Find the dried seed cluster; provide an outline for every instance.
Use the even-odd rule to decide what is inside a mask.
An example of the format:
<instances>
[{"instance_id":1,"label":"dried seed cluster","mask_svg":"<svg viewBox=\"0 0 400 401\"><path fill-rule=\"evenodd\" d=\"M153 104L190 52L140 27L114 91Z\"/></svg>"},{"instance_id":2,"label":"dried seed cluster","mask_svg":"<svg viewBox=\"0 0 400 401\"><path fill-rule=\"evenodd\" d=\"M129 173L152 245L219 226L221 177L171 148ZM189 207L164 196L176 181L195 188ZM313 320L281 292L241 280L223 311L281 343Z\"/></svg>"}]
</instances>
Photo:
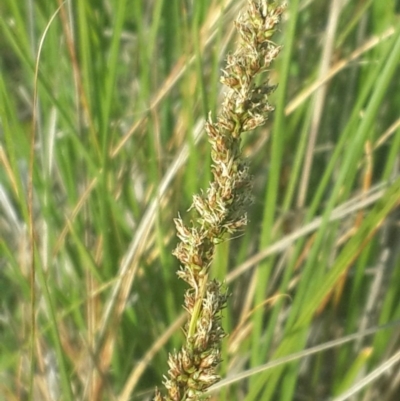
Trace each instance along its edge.
<instances>
[{"instance_id":1,"label":"dried seed cluster","mask_svg":"<svg viewBox=\"0 0 400 401\"><path fill-rule=\"evenodd\" d=\"M225 334L221 324L221 311L226 303L227 296L220 283L208 278L215 247L223 238L224 234L235 232L247 223L246 207L252 202L249 195L252 184L247 165L241 156L240 146L241 134L264 124L273 109L268 102L268 95L275 89L267 83L256 85L255 77L268 69L271 63L278 55L280 48L270 40L279 22L285 6L277 6L264 0L249 0L247 11L234 23L241 37L236 51L227 57L227 64L220 82L228 87L218 120L214 123L210 116L205 126L211 146L213 180L205 194L193 196L192 208L197 211L198 217L187 227L180 218L174 219L180 241L174 253L182 265L177 275L191 286L186 292L184 304L190 318L185 328L186 343L180 351L170 355L168 377L163 381L169 395L164 396L157 390L153 401L194 401L199 399L206 389L219 380L216 370L221 360L220 351L221 341Z\"/></svg>"}]
</instances>

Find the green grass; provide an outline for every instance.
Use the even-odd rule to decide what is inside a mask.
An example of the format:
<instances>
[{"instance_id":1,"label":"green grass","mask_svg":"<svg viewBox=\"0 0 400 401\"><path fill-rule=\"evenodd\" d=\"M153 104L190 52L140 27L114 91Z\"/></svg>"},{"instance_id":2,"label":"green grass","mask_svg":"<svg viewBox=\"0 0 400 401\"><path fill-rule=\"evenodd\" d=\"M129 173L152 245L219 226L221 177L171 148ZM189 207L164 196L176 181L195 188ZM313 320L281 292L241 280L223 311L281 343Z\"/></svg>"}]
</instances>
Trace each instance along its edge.
<instances>
[{"instance_id":1,"label":"green grass","mask_svg":"<svg viewBox=\"0 0 400 401\"><path fill-rule=\"evenodd\" d=\"M0 344L1 400L147 400L166 372L168 353L181 346L184 284L177 279L178 261L170 254L177 242L173 220L179 212L185 220L192 195L206 188L210 178L208 141L201 128L210 109L214 116L220 106L221 86L218 81L225 57L236 41L231 27L244 1L66 1L59 10L60 2L4 0L0 6L0 279L1 303ZM248 208L250 223L241 235L219 245L211 275L228 281L231 296L223 320L228 336L223 347L222 377L234 378L212 395L217 401L335 400L394 356L400 347L397 324L367 333L368 329L399 321L400 254L399 250L400 156L400 37L398 1L291 1L276 41L284 46L269 78L280 85L271 100L276 108L268 125L245 137L243 148L254 175L254 203ZM400 390L395 369L378 371L379 375L357 392L352 400L396 400ZM304 352L308 348L327 343L328 349ZM348 342L329 343L353 335ZM235 381L248 370L248 377Z\"/></svg>"}]
</instances>

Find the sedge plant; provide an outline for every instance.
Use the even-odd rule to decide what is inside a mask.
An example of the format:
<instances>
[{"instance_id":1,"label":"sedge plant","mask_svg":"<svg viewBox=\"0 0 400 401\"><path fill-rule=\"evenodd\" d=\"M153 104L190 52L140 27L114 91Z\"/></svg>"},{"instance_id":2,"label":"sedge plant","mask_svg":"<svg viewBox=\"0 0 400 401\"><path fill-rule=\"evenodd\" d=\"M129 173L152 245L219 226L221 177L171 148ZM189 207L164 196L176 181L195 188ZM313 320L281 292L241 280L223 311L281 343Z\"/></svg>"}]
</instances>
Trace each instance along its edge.
<instances>
[{"instance_id":1,"label":"sedge plant","mask_svg":"<svg viewBox=\"0 0 400 401\"><path fill-rule=\"evenodd\" d=\"M400 264L399 240L400 156L400 45L399 2L322 0L289 2L280 40L264 27L257 36L253 24L272 12L273 4L256 2L239 22L242 51L229 56L223 77L227 99L218 117L216 110L221 55L231 46L231 20L249 0L162 1L105 0L96 2L5 0L0 3L0 286L1 299L0 344L1 400L150 400L164 372L167 389L159 388L158 399L201 399L211 393L214 401L398 400L399 386L396 361L400 361L398 328ZM175 253L182 259L180 275L190 281L186 308L190 311L182 350L180 328L188 315L181 310L180 281L174 276L176 262L169 251L174 232L172 217L189 205L197 187L208 188L211 174L201 129L207 111L214 110L206 126L212 138L214 178L209 190L196 197L190 216L182 214L177 227L184 240ZM269 85L258 85L264 78L247 75L246 52L253 64L258 62L253 53L255 39L263 41L261 52L273 51L273 40L284 46L273 66L270 81L280 84L272 102ZM277 109L258 135L240 135L255 123L267 96ZM245 180L243 154L250 159L254 185ZM247 214L250 220L246 229L234 225ZM173 350L169 375L165 349ZM262 17L251 20L253 6ZM205 389L219 374L225 378ZM255 200L250 208L250 188Z\"/></svg>"},{"instance_id":2,"label":"sedge plant","mask_svg":"<svg viewBox=\"0 0 400 401\"><path fill-rule=\"evenodd\" d=\"M236 21L235 25L240 37L236 51L227 57L227 63L220 81L227 87L221 110L215 121L209 116L205 126L211 146L212 172L213 179L205 194L194 195L191 209L195 210L196 216L187 226L180 217L174 220L180 242L173 253L182 265L177 275L189 285L184 298L184 306L190 316L184 331L187 339L181 350L170 355L168 376L164 383L169 395L163 396L157 388L154 401L172 401L197 400L208 388L219 380L217 368L221 360L221 340L226 336L221 324L221 312L227 302L227 293L222 283L210 278L210 269L216 245L228 234L233 234L247 224L246 208L251 202L250 192L252 184L248 164L241 155L241 135L264 124L273 108L268 101L268 96L274 89L265 78L261 84L256 83L258 76L266 72L274 59L278 56L280 49L271 39L277 28L284 6L277 6L264 0L260 1L248 0L247 9Z\"/></svg>"}]
</instances>

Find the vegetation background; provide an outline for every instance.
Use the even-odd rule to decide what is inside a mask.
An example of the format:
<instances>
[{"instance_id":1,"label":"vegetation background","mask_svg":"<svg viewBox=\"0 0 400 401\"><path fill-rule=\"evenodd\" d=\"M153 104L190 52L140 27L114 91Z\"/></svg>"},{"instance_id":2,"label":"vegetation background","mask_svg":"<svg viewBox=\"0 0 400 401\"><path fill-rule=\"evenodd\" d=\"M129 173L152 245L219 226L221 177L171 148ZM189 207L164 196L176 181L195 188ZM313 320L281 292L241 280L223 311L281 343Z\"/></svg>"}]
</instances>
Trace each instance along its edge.
<instances>
[{"instance_id":1,"label":"vegetation background","mask_svg":"<svg viewBox=\"0 0 400 401\"><path fill-rule=\"evenodd\" d=\"M223 92L219 80L225 57L236 41L233 22L246 2L222 0L88 0L84 1L4 0L0 3L0 378L1 400L147 400L166 372L168 352L181 346L184 317L182 307L184 284L176 278L177 262L170 253L177 242L173 219L179 212L185 220L192 195L206 188L210 177L209 147L202 128L208 112L217 113ZM284 47L270 74L270 83L280 83L271 101L277 107L267 126L246 136L242 147L254 174L254 202L248 209L250 222L243 234L219 244L212 275L227 281L231 294L223 323L229 335L224 344L221 377L237 378L248 371L248 377L222 386L211 395L216 401L297 400L400 400L399 352L400 286L400 1L360 0L290 0L276 41ZM261 374L248 369L263 367ZM311 348L323 344L324 350Z\"/></svg>"}]
</instances>

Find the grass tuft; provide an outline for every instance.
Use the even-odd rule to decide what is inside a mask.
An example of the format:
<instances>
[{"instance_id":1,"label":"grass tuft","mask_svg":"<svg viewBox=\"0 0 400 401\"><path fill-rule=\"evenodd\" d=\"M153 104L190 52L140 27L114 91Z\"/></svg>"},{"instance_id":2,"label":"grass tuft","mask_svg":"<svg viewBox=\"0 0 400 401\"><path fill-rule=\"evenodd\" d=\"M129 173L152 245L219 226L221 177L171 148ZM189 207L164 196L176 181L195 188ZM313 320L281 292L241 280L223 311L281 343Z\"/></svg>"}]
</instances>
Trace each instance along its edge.
<instances>
[{"instance_id":1,"label":"grass tuft","mask_svg":"<svg viewBox=\"0 0 400 401\"><path fill-rule=\"evenodd\" d=\"M204 215L210 182L215 182L225 167L217 163L220 142L216 135L210 145L202 131L210 109L214 118L207 123L209 134L218 130L223 109L248 117L250 104L228 106L234 92L221 88L219 78L223 67L226 84L235 85L226 62L243 42L232 22L249 4L245 0L0 1L0 400L151 400L155 386L163 381L169 352L187 346L187 333L195 337L207 290L222 289L210 279L208 288L204 278L212 276L227 285L231 294L219 321L229 335L217 346L221 380L203 394L215 401L393 400L398 398L398 366L399 281L400 278L399 232L400 154L399 10L396 2L290 1L272 41L283 46L280 55L268 69L269 85L279 85L267 99L276 109L254 135L241 136L240 149L233 159L239 171L248 164L248 174L254 177L251 205L237 187L244 209L227 215L228 226L247 213L247 230L218 234L212 265L188 295L194 318L182 334L185 283L176 279L177 263L171 254L173 248L182 256L172 222L177 210L195 206L178 225L185 232L193 227L209 229L214 220ZM224 129L221 139L238 151L239 138L230 143ZM263 77L255 80L253 89L262 87Z\"/></svg>"}]
</instances>

